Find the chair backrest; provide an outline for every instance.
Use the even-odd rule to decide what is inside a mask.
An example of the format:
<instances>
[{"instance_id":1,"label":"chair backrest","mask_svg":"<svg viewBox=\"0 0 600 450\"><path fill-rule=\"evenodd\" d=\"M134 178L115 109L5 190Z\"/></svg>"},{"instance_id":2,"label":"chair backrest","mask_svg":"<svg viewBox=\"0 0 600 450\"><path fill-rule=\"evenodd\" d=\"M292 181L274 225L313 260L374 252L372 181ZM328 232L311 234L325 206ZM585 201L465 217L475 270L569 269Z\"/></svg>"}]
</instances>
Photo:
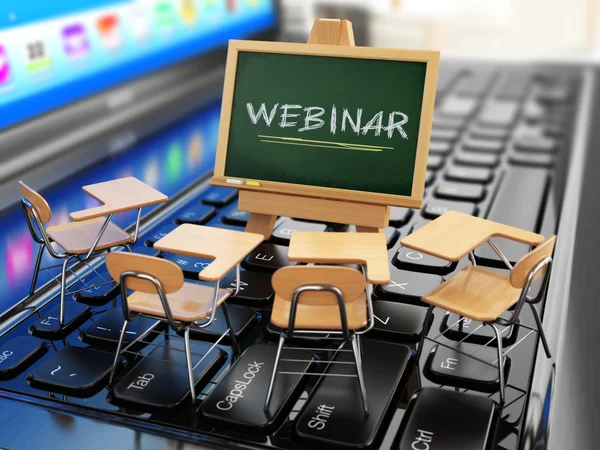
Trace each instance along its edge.
<instances>
[{"instance_id":1,"label":"chair backrest","mask_svg":"<svg viewBox=\"0 0 600 450\"><path fill-rule=\"evenodd\" d=\"M111 252L106 257L106 265L111 277L119 283L122 272L131 271L153 276L159 280L166 294L178 291L184 285L184 276L182 271L175 263L159 258L143 255L134 254L126 252ZM130 277L126 281L126 287L133 290L153 294L157 294L156 287L152 282L138 278Z\"/></svg>"},{"instance_id":2,"label":"chair backrest","mask_svg":"<svg viewBox=\"0 0 600 450\"><path fill-rule=\"evenodd\" d=\"M340 266L296 266L278 269L272 277L272 285L276 294L286 300L291 301L295 291L298 287L306 285L329 285L340 289L344 297L345 302L355 301L365 290L366 282L363 274L356 269ZM338 301L334 293L325 291L304 292L299 298L299 303L318 305L337 305Z\"/></svg>"},{"instance_id":3,"label":"chair backrest","mask_svg":"<svg viewBox=\"0 0 600 450\"><path fill-rule=\"evenodd\" d=\"M41 195L21 181L19 181L21 191L23 198L29 201L35 209L40 219L43 224L47 223L51 218L51 211L50 207L46 201Z\"/></svg>"},{"instance_id":4,"label":"chair backrest","mask_svg":"<svg viewBox=\"0 0 600 450\"><path fill-rule=\"evenodd\" d=\"M513 287L521 289L524 288L530 273L539 263L547 257L551 257L555 246L556 235L553 235L538 246L533 250L521 258L514 267L510 275L510 282ZM546 272L546 268L537 273L535 279L538 278Z\"/></svg>"}]
</instances>

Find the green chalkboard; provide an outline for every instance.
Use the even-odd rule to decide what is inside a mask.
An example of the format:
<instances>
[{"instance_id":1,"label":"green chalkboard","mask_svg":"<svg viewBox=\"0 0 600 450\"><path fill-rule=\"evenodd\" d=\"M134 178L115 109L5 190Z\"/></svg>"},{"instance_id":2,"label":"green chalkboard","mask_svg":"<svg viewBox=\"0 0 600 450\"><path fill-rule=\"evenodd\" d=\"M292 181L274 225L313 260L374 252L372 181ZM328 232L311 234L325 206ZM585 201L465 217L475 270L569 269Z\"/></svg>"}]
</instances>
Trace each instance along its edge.
<instances>
[{"instance_id":1,"label":"green chalkboard","mask_svg":"<svg viewBox=\"0 0 600 450\"><path fill-rule=\"evenodd\" d=\"M415 61L278 53L240 50L237 57L223 177L231 179L255 180L411 197L419 146L419 132L422 126L431 127L430 118L426 124L421 123L426 87L427 61Z\"/></svg>"}]
</instances>

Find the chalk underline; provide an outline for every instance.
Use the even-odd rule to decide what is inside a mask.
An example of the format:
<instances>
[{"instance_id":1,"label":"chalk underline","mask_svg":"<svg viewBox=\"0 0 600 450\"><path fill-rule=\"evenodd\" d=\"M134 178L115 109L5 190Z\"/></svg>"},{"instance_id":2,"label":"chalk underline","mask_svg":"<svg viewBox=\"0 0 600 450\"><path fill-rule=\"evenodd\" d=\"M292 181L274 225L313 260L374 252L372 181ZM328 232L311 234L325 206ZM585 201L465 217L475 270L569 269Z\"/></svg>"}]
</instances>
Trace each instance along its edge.
<instances>
[{"instance_id":1,"label":"chalk underline","mask_svg":"<svg viewBox=\"0 0 600 450\"><path fill-rule=\"evenodd\" d=\"M313 140L300 138L285 137L264 135L258 135L259 138L265 138L269 141L263 140L260 141L265 142L292 145L300 145L316 147L333 148L368 151L375 151L379 152L385 150L393 150L393 147L378 146L328 141ZM320 145L313 145L318 144Z\"/></svg>"}]
</instances>

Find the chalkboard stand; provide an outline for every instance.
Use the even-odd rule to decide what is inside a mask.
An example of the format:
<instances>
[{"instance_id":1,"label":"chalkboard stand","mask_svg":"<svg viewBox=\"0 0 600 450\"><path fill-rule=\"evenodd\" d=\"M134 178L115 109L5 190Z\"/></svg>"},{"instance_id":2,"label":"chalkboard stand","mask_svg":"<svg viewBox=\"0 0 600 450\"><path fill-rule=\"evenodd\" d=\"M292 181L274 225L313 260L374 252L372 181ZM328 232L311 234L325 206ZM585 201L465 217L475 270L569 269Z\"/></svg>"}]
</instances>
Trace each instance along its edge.
<instances>
[{"instance_id":1,"label":"chalkboard stand","mask_svg":"<svg viewBox=\"0 0 600 450\"><path fill-rule=\"evenodd\" d=\"M388 226L390 209L386 206L308 197L300 195L274 194L248 190L240 190L238 210L251 212L246 231L263 235L265 240L271 236L278 215L284 215L292 217L346 224L355 225L357 232L377 232ZM349 46L355 45L352 23L347 20L323 19L315 19L308 41L309 44L315 44Z\"/></svg>"}]
</instances>

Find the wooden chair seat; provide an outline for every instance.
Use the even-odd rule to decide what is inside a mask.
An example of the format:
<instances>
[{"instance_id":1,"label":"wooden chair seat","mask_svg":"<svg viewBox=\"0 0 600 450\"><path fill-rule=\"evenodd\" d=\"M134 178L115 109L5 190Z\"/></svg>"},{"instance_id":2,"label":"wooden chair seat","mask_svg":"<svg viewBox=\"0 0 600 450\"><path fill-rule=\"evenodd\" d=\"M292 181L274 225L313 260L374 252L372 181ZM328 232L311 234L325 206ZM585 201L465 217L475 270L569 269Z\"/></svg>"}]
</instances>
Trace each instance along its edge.
<instances>
[{"instance_id":1,"label":"wooden chair seat","mask_svg":"<svg viewBox=\"0 0 600 450\"><path fill-rule=\"evenodd\" d=\"M489 322L495 320L517 302L522 290L514 287L507 276L476 266L468 266L422 298L423 302L480 322Z\"/></svg>"},{"instance_id":2,"label":"wooden chair seat","mask_svg":"<svg viewBox=\"0 0 600 450\"><path fill-rule=\"evenodd\" d=\"M105 221L104 217L81 222L72 222L47 228L47 233L50 238L57 243L69 254L77 255L87 253L90 249L98 235ZM132 238L129 234L113 223L110 222L95 250L101 250L132 242Z\"/></svg>"},{"instance_id":3,"label":"wooden chair seat","mask_svg":"<svg viewBox=\"0 0 600 450\"><path fill-rule=\"evenodd\" d=\"M340 310L337 304L322 305L316 304L307 304L299 302L297 306L294 329L342 330L342 326L340 316ZM349 330L357 330L367 325L367 318L366 295L364 292L356 298L356 300L345 303L348 325ZM291 301L286 299L276 294L273 306L271 318L272 323L281 328L287 328L290 314L291 305Z\"/></svg>"},{"instance_id":4,"label":"wooden chair seat","mask_svg":"<svg viewBox=\"0 0 600 450\"><path fill-rule=\"evenodd\" d=\"M175 320L186 322L193 322L207 318L211 313L214 289L209 286L185 282L181 288L177 291L167 295L167 300L173 316ZM128 297L128 304L129 310L140 313L158 317L166 317L162 303L158 295L137 291ZM220 289L219 293L218 306L231 295L230 289Z\"/></svg>"}]
</instances>

